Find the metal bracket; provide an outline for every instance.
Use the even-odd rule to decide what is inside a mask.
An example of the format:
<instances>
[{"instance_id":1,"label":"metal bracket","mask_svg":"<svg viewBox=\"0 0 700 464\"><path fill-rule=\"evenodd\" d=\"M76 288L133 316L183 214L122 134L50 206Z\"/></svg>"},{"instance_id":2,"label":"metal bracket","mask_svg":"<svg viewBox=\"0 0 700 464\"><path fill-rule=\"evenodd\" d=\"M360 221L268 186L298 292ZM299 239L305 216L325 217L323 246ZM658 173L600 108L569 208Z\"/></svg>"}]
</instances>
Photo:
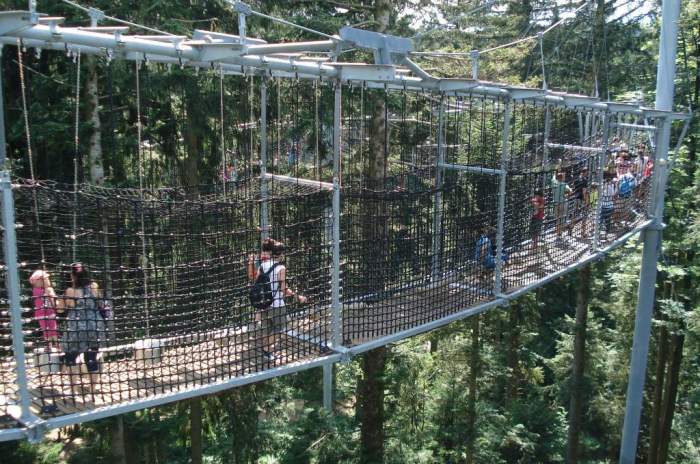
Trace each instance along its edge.
<instances>
[{"instance_id":1,"label":"metal bracket","mask_svg":"<svg viewBox=\"0 0 700 464\"><path fill-rule=\"evenodd\" d=\"M405 57L409 53L413 51L414 45L411 39L369 31L364 30L351 27L342 27L339 32L340 38L356 47L374 50L375 60L375 64L394 65L392 54L397 54Z\"/></svg>"},{"instance_id":2,"label":"metal bracket","mask_svg":"<svg viewBox=\"0 0 700 464\"><path fill-rule=\"evenodd\" d=\"M254 13L253 12L250 6L242 2L238 1L234 3L233 7L235 12L245 15L251 15Z\"/></svg>"},{"instance_id":3,"label":"metal bracket","mask_svg":"<svg viewBox=\"0 0 700 464\"><path fill-rule=\"evenodd\" d=\"M105 19L105 15L103 11L99 9L93 7L89 7L88 14L91 20L92 21L96 24Z\"/></svg>"}]
</instances>

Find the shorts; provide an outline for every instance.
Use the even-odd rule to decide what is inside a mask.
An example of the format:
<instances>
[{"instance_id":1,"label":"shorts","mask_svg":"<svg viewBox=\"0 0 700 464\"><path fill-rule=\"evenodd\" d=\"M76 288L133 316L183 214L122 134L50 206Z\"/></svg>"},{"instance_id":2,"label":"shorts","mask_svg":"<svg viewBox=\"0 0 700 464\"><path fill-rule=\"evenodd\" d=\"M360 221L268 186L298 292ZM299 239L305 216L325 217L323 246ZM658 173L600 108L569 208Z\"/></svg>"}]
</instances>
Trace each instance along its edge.
<instances>
[{"instance_id":1,"label":"shorts","mask_svg":"<svg viewBox=\"0 0 700 464\"><path fill-rule=\"evenodd\" d=\"M280 307L271 307L261 311L261 320L267 334L281 332L285 329L286 323L286 309L284 305Z\"/></svg>"},{"instance_id":2,"label":"shorts","mask_svg":"<svg viewBox=\"0 0 700 464\"><path fill-rule=\"evenodd\" d=\"M99 371L99 362L97 359L98 349L91 349L84 353L84 357L85 363L87 367L88 372L95 372ZM77 366L77 358L80 353L78 352L67 352L64 357L64 361L66 366Z\"/></svg>"},{"instance_id":3,"label":"shorts","mask_svg":"<svg viewBox=\"0 0 700 464\"><path fill-rule=\"evenodd\" d=\"M530 234L534 236L535 235L539 235L541 232L543 224L543 219L539 219L534 217L532 217L530 223Z\"/></svg>"}]
</instances>

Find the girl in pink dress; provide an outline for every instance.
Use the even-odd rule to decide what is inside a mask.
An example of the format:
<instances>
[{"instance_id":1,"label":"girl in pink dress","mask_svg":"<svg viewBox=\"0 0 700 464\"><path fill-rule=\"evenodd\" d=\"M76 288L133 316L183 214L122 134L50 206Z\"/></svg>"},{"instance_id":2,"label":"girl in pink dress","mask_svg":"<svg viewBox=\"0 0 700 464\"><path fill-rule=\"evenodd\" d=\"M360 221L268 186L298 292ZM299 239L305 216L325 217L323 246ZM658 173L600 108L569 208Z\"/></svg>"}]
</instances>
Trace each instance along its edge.
<instances>
[{"instance_id":1,"label":"girl in pink dress","mask_svg":"<svg viewBox=\"0 0 700 464\"><path fill-rule=\"evenodd\" d=\"M47 342L50 349L58 349L58 329L56 317L56 294L51 284L49 272L41 270L35 270L30 277L29 281L32 287L32 296L35 310L34 315L41 329L43 339Z\"/></svg>"}]
</instances>

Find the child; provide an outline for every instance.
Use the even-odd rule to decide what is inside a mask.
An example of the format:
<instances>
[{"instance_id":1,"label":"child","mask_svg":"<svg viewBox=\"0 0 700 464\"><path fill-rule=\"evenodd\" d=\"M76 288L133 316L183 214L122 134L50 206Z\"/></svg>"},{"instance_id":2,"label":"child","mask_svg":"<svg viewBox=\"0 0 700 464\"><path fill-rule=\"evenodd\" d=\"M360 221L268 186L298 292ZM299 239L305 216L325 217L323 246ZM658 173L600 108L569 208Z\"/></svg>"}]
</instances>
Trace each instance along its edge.
<instances>
[{"instance_id":1,"label":"child","mask_svg":"<svg viewBox=\"0 0 700 464\"><path fill-rule=\"evenodd\" d=\"M536 189L533 196L530 201L533 206L533 213L531 217L530 230L532 241L532 249L536 250L538 243L538 239L541 232L545 214L545 198L542 189Z\"/></svg>"},{"instance_id":2,"label":"child","mask_svg":"<svg viewBox=\"0 0 700 464\"><path fill-rule=\"evenodd\" d=\"M566 182L564 172L559 171L556 175L554 184L552 188L552 193L556 223L555 225L557 238L560 242L561 240L562 229L566 226L566 222L568 207L568 196L573 192Z\"/></svg>"},{"instance_id":3,"label":"child","mask_svg":"<svg viewBox=\"0 0 700 464\"><path fill-rule=\"evenodd\" d=\"M49 273L42 270L35 270L30 276L29 281L32 288L32 297L35 310L34 315L40 326L43 338L48 344L50 350L54 349L58 350L58 329L56 317L56 295L51 283Z\"/></svg>"}]
</instances>

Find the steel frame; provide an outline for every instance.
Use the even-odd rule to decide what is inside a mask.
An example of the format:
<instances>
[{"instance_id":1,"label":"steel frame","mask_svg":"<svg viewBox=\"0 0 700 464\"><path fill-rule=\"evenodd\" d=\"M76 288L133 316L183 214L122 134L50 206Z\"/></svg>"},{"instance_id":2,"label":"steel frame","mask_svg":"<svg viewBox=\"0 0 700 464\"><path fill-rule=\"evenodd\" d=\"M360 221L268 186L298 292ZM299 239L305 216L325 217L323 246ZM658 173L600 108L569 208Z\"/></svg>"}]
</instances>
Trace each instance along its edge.
<instances>
[{"instance_id":1,"label":"steel frame","mask_svg":"<svg viewBox=\"0 0 700 464\"><path fill-rule=\"evenodd\" d=\"M332 364L369 350L404 339L503 305L533 289L604 256L640 232L644 233L645 245L639 299L628 403L620 462L629 462L630 451L635 449L639 423L635 411L643 383L653 291L653 279L663 211L663 192L667 176L666 163L671 123L676 120L687 120L689 115L673 112L668 101L668 86L672 103L673 85L672 64L659 65L659 79L668 79L655 109L632 103L607 102L585 96L478 81L478 51L472 51L473 63L472 78L450 79L433 77L409 58L413 47L409 40L345 27L340 36L327 36L327 40L274 45L246 35L246 16L253 14L280 21L252 10L244 4L236 3L235 8L239 15L239 36L196 30L192 38L170 35L127 35L124 27L98 28L95 24L106 17L98 10L90 11L91 27L63 27L63 18L49 18L32 11L0 11L0 53L3 44L104 56L108 59L121 59L202 68L214 68L225 74L264 76L261 86L261 181L263 189L270 177L265 171L266 143L266 77L329 79L335 81L334 120L334 177L332 186L314 183L333 192L332 272L332 340L333 354L207 385L45 420L32 415L29 406L22 334L12 192L8 171L0 172L2 191L2 217L5 234L4 247L19 392L22 428L0 430L0 441L25 437L37 440L45 430L124 413L175 401L213 393L234 387L321 366L324 370L324 407L332 408ZM497 251L498 256L493 300L459 311L435 321L349 348L342 346L342 311L340 295L340 167L341 93L342 83L361 82L372 88L435 92L441 95L441 116L445 95L499 97L506 102L505 134L509 130L509 109L513 100L527 100L546 107L545 154L555 145L549 143L550 107L575 108L604 114L607 122L614 113L633 114L660 121L662 125L643 127L651 132L655 126L658 135L656 151L661 169L655 172L653 218L603 248L599 248L596 228L596 247L591 255L512 293L502 294L500 257L502 253L506 170L508 136L504 135L500 169L485 170L479 167L450 165L439 159L436 169L458 169L500 176ZM374 51L375 63L314 63L279 54L328 52L335 55L352 47ZM668 25L680 0L665 0L662 36L664 47L675 50L669 42L675 32ZM0 167L4 168L5 150L2 92L0 94ZM267 219L263 214L262 234L267 233ZM405 66L410 74L399 72L398 66ZM441 218L441 208L435 208L435 218ZM598 150L585 147L575 149Z\"/></svg>"}]
</instances>

